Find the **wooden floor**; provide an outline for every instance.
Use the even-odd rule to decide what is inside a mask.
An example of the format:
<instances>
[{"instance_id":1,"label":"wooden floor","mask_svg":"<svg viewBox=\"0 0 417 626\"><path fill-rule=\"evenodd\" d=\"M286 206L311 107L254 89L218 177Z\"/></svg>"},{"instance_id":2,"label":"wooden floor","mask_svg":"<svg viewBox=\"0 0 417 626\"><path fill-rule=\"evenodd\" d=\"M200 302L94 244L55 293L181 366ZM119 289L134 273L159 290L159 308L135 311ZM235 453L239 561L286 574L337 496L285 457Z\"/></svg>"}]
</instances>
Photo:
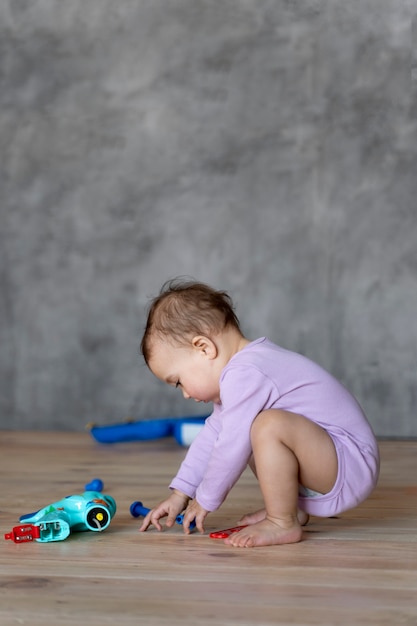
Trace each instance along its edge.
<instances>
[{"instance_id":1,"label":"wooden floor","mask_svg":"<svg viewBox=\"0 0 417 626\"><path fill-rule=\"evenodd\" d=\"M365 504L337 519L314 519L306 528L304 542L288 546L248 549L234 549L206 535L194 534L184 537L180 525L168 532L138 533L138 520L131 517L129 508L132 501L140 500L149 508L166 496L168 483L186 452L172 439L104 445L96 443L89 434L0 432L1 521L0 556L0 626L104 625L193 626L214 624L243 626L284 624L299 625L357 625L400 626L417 624L417 442L381 442L382 471L379 487ZM118 510L110 526L103 533L89 532L74 533L61 542L16 544L2 537L18 523L19 516L34 511L67 495L83 492L85 484L95 477L102 478L105 492L116 498ZM255 478L248 472L244 474L221 509L207 517L207 531L233 526L240 515L262 505Z\"/></svg>"}]
</instances>

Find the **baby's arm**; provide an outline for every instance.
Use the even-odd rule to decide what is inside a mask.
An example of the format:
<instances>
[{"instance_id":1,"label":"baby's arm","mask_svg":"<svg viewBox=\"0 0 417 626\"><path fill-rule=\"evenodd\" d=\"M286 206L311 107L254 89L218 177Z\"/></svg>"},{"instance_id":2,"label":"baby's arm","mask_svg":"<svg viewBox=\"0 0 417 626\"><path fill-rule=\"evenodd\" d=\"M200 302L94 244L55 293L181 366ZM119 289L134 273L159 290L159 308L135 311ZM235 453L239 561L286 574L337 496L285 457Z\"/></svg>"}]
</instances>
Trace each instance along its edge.
<instances>
[{"instance_id":1,"label":"baby's arm","mask_svg":"<svg viewBox=\"0 0 417 626\"><path fill-rule=\"evenodd\" d=\"M146 515L139 530L145 532L152 523L160 532L162 528L159 520L167 515L166 527L171 528L175 522L176 517L186 509L189 502L193 497L205 471L218 431L218 407L215 405L212 415L206 421L204 426L190 447L178 473L171 483L170 487L172 491L170 496L155 507ZM189 525L194 518L195 514L190 518L188 508L185 516L184 531L189 533ZM201 531L204 517L208 514L202 510L198 515L197 526Z\"/></svg>"},{"instance_id":2,"label":"baby's arm","mask_svg":"<svg viewBox=\"0 0 417 626\"><path fill-rule=\"evenodd\" d=\"M214 405L212 414L207 419L203 427L194 440L187 452L186 456L179 469L175 477L169 485L171 489L175 489L186 494L191 498L194 498L196 490L203 478L212 453L213 447L219 434L221 428L220 415L220 410L218 405Z\"/></svg>"},{"instance_id":3,"label":"baby's arm","mask_svg":"<svg viewBox=\"0 0 417 626\"><path fill-rule=\"evenodd\" d=\"M152 523L159 531L163 530L159 520L167 515L166 526L171 528L174 524L177 517L186 507L189 501L189 497L185 494L177 490L173 490L170 496L156 507L149 511L145 517L139 530L142 532L147 530Z\"/></svg>"}]
</instances>

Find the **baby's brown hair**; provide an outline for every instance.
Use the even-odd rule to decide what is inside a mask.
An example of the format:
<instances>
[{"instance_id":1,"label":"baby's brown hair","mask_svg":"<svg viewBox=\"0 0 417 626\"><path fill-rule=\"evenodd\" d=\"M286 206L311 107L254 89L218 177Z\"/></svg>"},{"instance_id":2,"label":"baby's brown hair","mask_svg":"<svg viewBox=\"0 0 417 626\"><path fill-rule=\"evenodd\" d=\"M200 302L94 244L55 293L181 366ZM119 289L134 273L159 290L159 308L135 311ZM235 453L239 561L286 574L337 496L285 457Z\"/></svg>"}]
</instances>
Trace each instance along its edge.
<instances>
[{"instance_id":1,"label":"baby's brown hair","mask_svg":"<svg viewBox=\"0 0 417 626\"><path fill-rule=\"evenodd\" d=\"M162 287L159 295L151 301L145 331L141 343L141 351L146 363L149 363L151 352L151 340L155 337L163 338L182 345L186 345L192 337L199 335L209 336L218 333L228 326L232 326L240 332L240 323L235 313L231 297L224 291L218 291L203 283L192 281L184 281L178 278L166 282Z\"/></svg>"}]
</instances>

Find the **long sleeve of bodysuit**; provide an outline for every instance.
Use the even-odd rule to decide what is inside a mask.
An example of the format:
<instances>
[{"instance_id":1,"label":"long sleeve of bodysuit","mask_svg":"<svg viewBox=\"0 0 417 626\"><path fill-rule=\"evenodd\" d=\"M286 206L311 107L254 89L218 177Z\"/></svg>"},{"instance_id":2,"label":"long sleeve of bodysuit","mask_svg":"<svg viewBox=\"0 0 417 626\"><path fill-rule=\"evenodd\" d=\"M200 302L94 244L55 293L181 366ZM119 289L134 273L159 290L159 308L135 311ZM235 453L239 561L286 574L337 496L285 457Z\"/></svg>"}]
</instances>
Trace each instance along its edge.
<instances>
[{"instance_id":1,"label":"long sleeve of bodysuit","mask_svg":"<svg viewBox=\"0 0 417 626\"><path fill-rule=\"evenodd\" d=\"M233 356L222 372L220 379L220 401L188 451L185 459L171 485L197 500L202 507L211 512L219 507L245 468L252 454L250 431L253 421L261 411L273 408L302 415L321 426L333 437L344 442L350 441L374 458L378 458L378 446L370 425L357 401L337 380L318 365L303 356L284 349L270 342L265 338L259 338Z\"/></svg>"},{"instance_id":2,"label":"long sleeve of bodysuit","mask_svg":"<svg viewBox=\"0 0 417 626\"><path fill-rule=\"evenodd\" d=\"M187 495L191 498L194 498L198 486L202 480L216 439L218 435L221 425L220 416L220 406L215 404L211 415L207 418L203 427L190 446L177 474L170 484L170 488L179 490Z\"/></svg>"},{"instance_id":3,"label":"long sleeve of bodysuit","mask_svg":"<svg viewBox=\"0 0 417 626\"><path fill-rule=\"evenodd\" d=\"M275 397L277 393L274 383L255 367L241 366L227 367L221 379L221 405L215 405L215 409L189 450L186 457L170 487L178 489L191 497L195 497L201 506L210 512L219 507L245 468L251 455L250 429L253 421L257 415L268 403L272 389Z\"/></svg>"}]
</instances>

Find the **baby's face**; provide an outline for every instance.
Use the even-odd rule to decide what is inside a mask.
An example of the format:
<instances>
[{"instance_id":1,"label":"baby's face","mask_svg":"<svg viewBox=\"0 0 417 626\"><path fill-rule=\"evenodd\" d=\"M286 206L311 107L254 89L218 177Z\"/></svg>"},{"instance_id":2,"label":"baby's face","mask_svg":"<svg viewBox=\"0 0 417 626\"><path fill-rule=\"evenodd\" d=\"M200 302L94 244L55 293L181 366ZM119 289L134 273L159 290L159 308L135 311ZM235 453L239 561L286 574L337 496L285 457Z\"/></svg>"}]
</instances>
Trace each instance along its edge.
<instances>
[{"instance_id":1,"label":"baby's face","mask_svg":"<svg viewBox=\"0 0 417 626\"><path fill-rule=\"evenodd\" d=\"M209 358L205 353L192 345L173 345L162 340L156 339L152 346L151 358L149 360L149 368L156 377L174 387L179 387L186 399L193 399L197 402L220 402L219 377L213 359Z\"/></svg>"}]
</instances>

